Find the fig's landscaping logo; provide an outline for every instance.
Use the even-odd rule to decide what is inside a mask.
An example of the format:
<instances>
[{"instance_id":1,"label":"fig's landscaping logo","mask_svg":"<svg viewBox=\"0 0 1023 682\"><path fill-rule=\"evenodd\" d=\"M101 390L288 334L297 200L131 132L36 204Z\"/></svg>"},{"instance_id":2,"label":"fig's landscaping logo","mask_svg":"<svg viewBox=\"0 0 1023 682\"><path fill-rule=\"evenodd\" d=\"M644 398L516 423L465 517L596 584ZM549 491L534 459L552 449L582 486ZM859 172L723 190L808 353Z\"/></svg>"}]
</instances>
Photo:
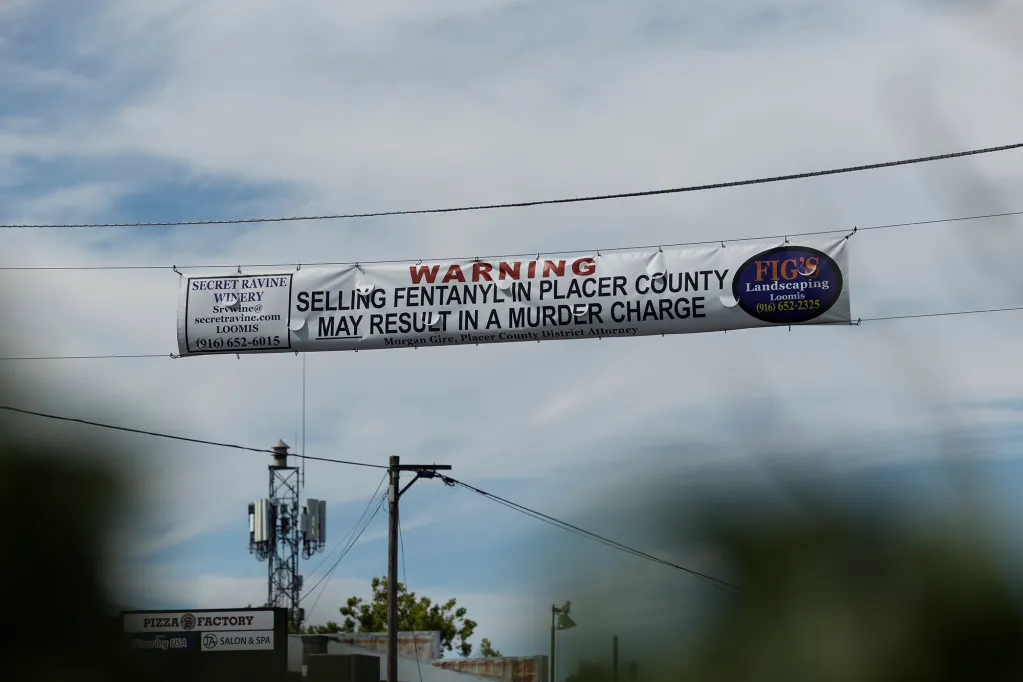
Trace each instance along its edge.
<instances>
[{"instance_id":1,"label":"fig's landscaping logo","mask_svg":"<svg viewBox=\"0 0 1023 682\"><path fill-rule=\"evenodd\" d=\"M803 246L785 245L770 249L755 255L738 268L733 280L733 295L740 308L753 317L764 322L779 324L797 324L812 320L824 314L835 305L841 295L844 283L841 269L834 259L819 250Z\"/></svg>"}]
</instances>

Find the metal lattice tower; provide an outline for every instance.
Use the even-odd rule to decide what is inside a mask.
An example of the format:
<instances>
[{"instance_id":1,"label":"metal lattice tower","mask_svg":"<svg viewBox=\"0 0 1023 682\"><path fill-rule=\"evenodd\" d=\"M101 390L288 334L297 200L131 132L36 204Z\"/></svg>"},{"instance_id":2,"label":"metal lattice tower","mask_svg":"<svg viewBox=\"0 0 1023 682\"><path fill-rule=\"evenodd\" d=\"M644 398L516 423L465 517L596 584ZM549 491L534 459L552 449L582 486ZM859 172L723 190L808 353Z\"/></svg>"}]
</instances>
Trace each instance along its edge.
<instances>
[{"instance_id":1,"label":"metal lattice tower","mask_svg":"<svg viewBox=\"0 0 1023 682\"><path fill-rule=\"evenodd\" d=\"M299 554L307 558L323 548L325 539L325 502L310 499L306 508L299 508L302 479L299 466L288 466L289 446L280 440L273 448L273 462L269 466L269 497L249 505L249 548L259 561L268 561L267 606L288 608L290 622L296 629L304 622L305 612L300 606L303 577L299 573Z\"/></svg>"}]
</instances>

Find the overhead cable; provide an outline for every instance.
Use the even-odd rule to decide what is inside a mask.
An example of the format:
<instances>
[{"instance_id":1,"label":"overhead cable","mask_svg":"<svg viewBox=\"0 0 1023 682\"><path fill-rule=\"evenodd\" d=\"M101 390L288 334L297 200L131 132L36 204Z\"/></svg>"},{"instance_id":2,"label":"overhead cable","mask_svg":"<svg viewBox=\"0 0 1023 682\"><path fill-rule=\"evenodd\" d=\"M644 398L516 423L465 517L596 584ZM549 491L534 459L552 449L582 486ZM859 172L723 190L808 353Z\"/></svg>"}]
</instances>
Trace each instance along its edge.
<instances>
[{"instance_id":1,"label":"overhead cable","mask_svg":"<svg viewBox=\"0 0 1023 682\"><path fill-rule=\"evenodd\" d=\"M849 234L850 228L834 229L740 238L730 238L638 246L620 246L607 248L548 251L482 256L458 256L421 259L417 258L351 261L329 261L298 263L268 263L236 264L140 265L49 266L0 266L0 271L14 272L23 271L103 271L181 270L251 269L368 265L376 265L402 263L419 260L449 262L473 260L491 260L527 257L536 258L546 255L565 255L594 253L606 253L636 249L670 248L690 246L697 246L839 234ZM864 226L851 228L858 232L999 218L1023 216L1023 211L995 213Z\"/></svg>"},{"instance_id":2,"label":"overhead cable","mask_svg":"<svg viewBox=\"0 0 1023 682\"><path fill-rule=\"evenodd\" d=\"M356 534L359 529L370 513L384 483L387 479L388 474L385 472L372 495L363 512L357 521L349 531L321 560L308 574L308 579L312 579L326 562L329 561L336 551L346 544L351 537Z\"/></svg>"},{"instance_id":3,"label":"overhead cable","mask_svg":"<svg viewBox=\"0 0 1023 682\"><path fill-rule=\"evenodd\" d=\"M113 359L140 359L163 358L177 359L179 356L173 353L163 353L157 354L151 353L149 354L114 354L84 355L24 356L0 357L0 361L12 361L16 360L25 361L70 360L90 360Z\"/></svg>"},{"instance_id":4,"label":"overhead cable","mask_svg":"<svg viewBox=\"0 0 1023 682\"><path fill-rule=\"evenodd\" d=\"M0 228L8 229L57 228L110 228L221 225L315 221L463 212L530 207L538 206L613 200L685 193L773 183L933 162L943 160L995 153L1023 148L1023 142L935 155L791 174L671 188L528 201L470 205L442 208L431 208L323 215L250 218L235 219L147 222L66 223L44 224L0 224Z\"/></svg>"},{"instance_id":5,"label":"overhead cable","mask_svg":"<svg viewBox=\"0 0 1023 682\"><path fill-rule=\"evenodd\" d=\"M19 414L84 425L111 430L196 444L261 453L276 454L274 450L266 448L258 448L229 443L194 438L146 430L114 425L77 418L56 415L4 405L0 405L0 410ZM387 469L387 465L381 465L299 454L289 453L289 456L307 460L383 469Z\"/></svg>"},{"instance_id":6,"label":"overhead cable","mask_svg":"<svg viewBox=\"0 0 1023 682\"><path fill-rule=\"evenodd\" d=\"M386 494L380 496L377 504L373 512L350 540L341 554L326 573L312 586L300 600L303 601L315 592L317 587L322 584L323 588L313 602L313 604L308 610L311 614L320 598L325 592L329 580L342 561L358 541L383 507L387 498Z\"/></svg>"},{"instance_id":7,"label":"overhead cable","mask_svg":"<svg viewBox=\"0 0 1023 682\"><path fill-rule=\"evenodd\" d=\"M794 325L802 327L860 326L863 322L878 322L959 316L988 314L1023 311L1023 306L1010 306L1008 307L977 309L916 314L909 314L858 318L849 322L830 323L826 324ZM7 361L47 361L70 360L111 359L166 358L178 359L179 355L163 353L162 354L128 355L86 355L64 356L16 356L0 357L0 362ZM766 327L761 329L786 328L785 324L780 324L773 327ZM385 465L367 465L385 468ZM314 456L306 459L315 460Z\"/></svg>"},{"instance_id":8,"label":"overhead cable","mask_svg":"<svg viewBox=\"0 0 1023 682\"><path fill-rule=\"evenodd\" d=\"M102 423L89 420L61 416L8 406L0 405L0 410L20 414L148 436L211 446L262 453L275 454L273 450L200 439ZM732 585L711 577L633 549L553 518L503 499L457 480L437 474L446 482L466 488L504 505L576 533L580 533L626 552L661 563L727 586ZM386 495L382 495L374 512L350 541L331 568L310 590L308 594L329 577L372 522L386 499ZM292 455L301 458L330 463L388 469L386 465L377 465L366 463L302 455Z\"/></svg>"},{"instance_id":9,"label":"overhead cable","mask_svg":"<svg viewBox=\"0 0 1023 682\"><path fill-rule=\"evenodd\" d=\"M405 586L406 594L412 594L412 590L409 586L407 572L401 524L399 519L397 526L403 577L403 581ZM420 682L424 682L420 662L420 656L414 621L410 616L410 625L413 637L412 636L414 647L415 655Z\"/></svg>"},{"instance_id":10,"label":"overhead cable","mask_svg":"<svg viewBox=\"0 0 1023 682\"><path fill-rule=\"evenodd\" d=\"M600 543L628 554L679 570L705 581L730 594L736 594L730 590L742 591L741 587L734 584L628 546L574 525L516 503L448 476L437 474L445 483L462 487L509 508L561 529L596 541Z\"/></svg>"},{"instance_id":11,"label":"overhead cable","mask_svg":"<svg viewBox=\"0 0 1023 682\"><path fill-rule=\"evenodd\" d=\"M1006 312L1014 312L1023 311L1023 306L1006 307L944 312L887 316L859 318L851 324L858 325L862 322L877 322L901 320L911 320L940 317L999 313Z\"/></svg>"}]
</instances>

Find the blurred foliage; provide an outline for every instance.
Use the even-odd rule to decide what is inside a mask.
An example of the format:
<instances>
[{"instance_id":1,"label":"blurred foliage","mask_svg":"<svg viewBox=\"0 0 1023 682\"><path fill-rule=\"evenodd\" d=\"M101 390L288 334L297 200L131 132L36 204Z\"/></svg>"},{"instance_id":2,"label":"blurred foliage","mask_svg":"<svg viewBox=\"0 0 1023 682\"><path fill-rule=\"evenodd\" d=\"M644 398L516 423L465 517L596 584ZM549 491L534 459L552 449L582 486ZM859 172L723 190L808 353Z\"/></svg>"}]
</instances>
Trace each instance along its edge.
<instances>
[{"instance_id":1,"label":"blurred foliage","mask_svg":"<svg viewBox=\"0 0 1023 682\"><path fill-rule=\"evenodd\" d=\"M621 631L623 642L658 641L658 645L642 659L638 680L690 680L704 682L841 682L998 681L1023 678L1023 604L992 546L988 529L972 516L970 521L904 522L896 509L866 514L829 506L789 485L788 489L803 505L798 513L765 515L752 495L741 509L726 512L711 504L698 517L700 544L716 556L716 572L742 588L718 593L698 626L687 632L655 632L638 627ZM565 682L609 682L614 678L608 664L577 663ZM683 514L661 507L654 512L664 520L664 533L693 521L691 508ZM667 570L654 589L667 595L688 577ZM651 610L680 607L667 599L650 605ZM600 599L606 585L589 590L589 599ZM622 669L619 680L632 677ZM682 648L683 634L690 638Z\"/></svg>"},{"instance_id":2,"label":"blurred foliage","mask_svg":"<svg viewBox=\"0 0 1023 682\"><path fill-rule=\"evenodd\" d=\"M582 660L577 662L575 670L565 678L565 682L615 682L615 673L611 664ZM639 671L639 662L634 660L620 663L621 667L618 673L618 681L623 682L634 682L638 679Z\"/></svg>"},{"instance_id":3,"label":"blurred foliage","mask_svg":"<svg viewBox=\"0 0 1023 682\"><path fill-rule=\"evenodd\" d=\"M565 682L613 682L613 672L606 665L589 661L578 661L575 672L567 676Z\"/></svg>"},{"instance_id":4,"label":"blurred foliage","mask_svg":"<svg viewBox=\"0 0 1023 682\"><path fill-rule=\"evenodd\" d=\"M118 505L119 493L117 479L94 460L96 448L79 441L63 452L42 451L32 443L7 437L0 444L3 475L0 479L0 514L5 520L5 550L0 568L0 583L5 586L5 610L9 626L0 646L0 680L46 679L54 675L103 670L111 662L116 624L111 617L116 612L108 598L104 534Z\"/></svg>"},{"instance_id":5,"label":"blurred foliage","mask_svg":"<svg viewBox=\"0 0 1023 682\"><path fill-rule=\"evenodd\" d=\"M333 634L345 632L341 625L334 621L328 621L327 623L320 625L313 625L303 626L299 628L299 634Z\"/></svg>"},{"instance_id":6,"label":"blurred foliage","mask_svg":"<svg viewBox=\"0 0 1023 682\"><path fill-rule=\"evenodd\" d=\"M903 527L896 518L855 517L815 506L800 518L769 524L741 518L710 525L709 537L743 592L723 602L681 668L683 679L746 681L770 679L830 681L989 680L1019 679L1023 671L1023 612L1018 595L1007 581L989 547L981 541L985 534L962 526Z\"/></svg>"},{"instance_id":7,"label":"blurred foliage","mask_svg":"<svg viewBox=\"0 0 1023 682\"><path fill-rule=\"evenodd\" d=\"M241 678L248 682L283 678L271 671L235 670L224 664L225 657L131 655L121 635L120 610L138 606L118 602L130 589L116 582L125 563L115 536L132 510L133 493L143 489L143 482L121 466L124 452L119 442L94 429L72 428L63 442L50 423L32 418L12 418L0 411L0 513L5 522L4 550L0 564L0 582L5 589L3 602L7 634L0 638L0 681L5 682L134 682L229 681ZM46 407L23 377L12 378L0 364L0 405ZM137 578L143 566L129 562L129 567Z\"/></svg>"},{"instance_id":8,"label":"blurred foliage","mask_svg":"<svg viewBox=\"0 0 1023 682\"><path fill-rule=\"evenodd\" d=\"M482 638L480 645L480 651L479 655L484 658L493 658L502 657L502 653L494 648L491 642L488 638Z\"/></svg>"}]
</instances>

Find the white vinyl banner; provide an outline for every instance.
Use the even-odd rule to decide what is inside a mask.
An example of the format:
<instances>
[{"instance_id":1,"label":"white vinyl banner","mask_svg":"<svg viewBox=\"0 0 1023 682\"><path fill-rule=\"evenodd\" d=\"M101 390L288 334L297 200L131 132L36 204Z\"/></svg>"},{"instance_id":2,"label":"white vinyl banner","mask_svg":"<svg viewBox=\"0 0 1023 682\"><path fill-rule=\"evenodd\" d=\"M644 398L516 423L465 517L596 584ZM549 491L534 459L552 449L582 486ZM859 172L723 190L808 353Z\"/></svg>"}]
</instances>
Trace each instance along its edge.
<instances>
[{"instance_id":1,"label":"white vinyl banner","mask_svg":"<svg viewBox=\"0 0 1023 682\"><path fill-rule=\"evenodd\" d=\"M605 253L543 255L533 259L497 259L345 265L227 274L183 275L178 312L178 342L180 355L332 351L714 332L780 325L850 323L847 239L841 238L822 242L741 242L729 244L617 250Z\"/></svg>"}]
</instances>

